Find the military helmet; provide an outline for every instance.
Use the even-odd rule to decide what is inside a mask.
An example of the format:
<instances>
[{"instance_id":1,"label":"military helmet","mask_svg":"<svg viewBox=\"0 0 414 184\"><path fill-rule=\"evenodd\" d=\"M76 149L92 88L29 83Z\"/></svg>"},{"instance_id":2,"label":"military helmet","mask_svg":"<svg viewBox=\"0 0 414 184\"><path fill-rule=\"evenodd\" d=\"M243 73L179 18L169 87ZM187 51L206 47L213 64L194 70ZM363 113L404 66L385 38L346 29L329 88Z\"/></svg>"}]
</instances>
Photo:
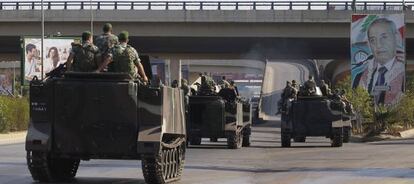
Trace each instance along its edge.
<instances>
[{"instance_id":1,"label":"military helmet","mask_svg":"<svg viewBox=\"0 0 414 184\"><path fill-rule=\"evenodd\" d=\"M82 41L85 41L89 39L92 35L93 34L89 31L84 31L82 34Z\"/></svg>"},{"instance_id":2,"label":"military helmet","mask_svg":"<svg viewBox=\"0 0 414 184\"><path fill-rule=\"evenodd\" d=\"M112 25L110 23L106 23L103 27L103 30L105 33L111 31L112 29Z\"/></svg>"},{"instance_id":3,"label":"military helmet","mask_svg":"<svg viewBox=\"0 0 414 184\"><path fill-rule=\"evenodd\" d=\"M119 35L120 36L118 36L120 41L126 41L128 39L129 35L130 34L126 31L122 31Z\"/></svg>"}]
</instances>

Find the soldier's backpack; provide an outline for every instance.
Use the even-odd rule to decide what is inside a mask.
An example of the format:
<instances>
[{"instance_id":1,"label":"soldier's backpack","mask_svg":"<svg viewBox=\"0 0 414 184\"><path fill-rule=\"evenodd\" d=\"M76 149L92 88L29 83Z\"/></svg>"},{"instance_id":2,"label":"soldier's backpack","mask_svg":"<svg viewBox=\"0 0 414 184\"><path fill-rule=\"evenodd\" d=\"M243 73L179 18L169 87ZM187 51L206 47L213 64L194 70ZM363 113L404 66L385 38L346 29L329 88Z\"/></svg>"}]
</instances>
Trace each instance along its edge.
<instances>
[{"instance_id":1,"label":"soldier's backpack","mask_svg":"<svg viewBox=\"0 0 414 184\"><path fill-rule=\"evenodd\" d=\"M102 34L104 35L100 35L96 40L96 45L99 49L102 54L104 54L108 52L110 48L114 47L117 43L118 41L116 36L112 34Z\"/></svg>"},{"instance_id":2,"label":"soldier's backpack","mask_svg":"<svg viewBox=\"0 0 414 184\"><path fill-rule=\"evenodd\" d=\"M97 60L96 56L98 52L94 46L92 45L83 46L79 44L73 44L72 47L75 53L74 57L73 66L73 71L84 72L90 72L97 69Z\"/></svg>"},{"instance_id":3,"label":"soldier's backpack","mask_svg":"<svg viewBox=\"0 0 414 184\"><path fill-rule=\"evenodd\" d=\"M131 46L129 45L124 49L119 45L118 45L113 48L113 53L112 51L113 57L113 62L110 63L108 69L111 72L127 73L131 75L132 77L136 77L137 75L135 68L135 66L134 61L138 59L139 58L136 58L135 52Z\"/></svg>"}]
</instances>

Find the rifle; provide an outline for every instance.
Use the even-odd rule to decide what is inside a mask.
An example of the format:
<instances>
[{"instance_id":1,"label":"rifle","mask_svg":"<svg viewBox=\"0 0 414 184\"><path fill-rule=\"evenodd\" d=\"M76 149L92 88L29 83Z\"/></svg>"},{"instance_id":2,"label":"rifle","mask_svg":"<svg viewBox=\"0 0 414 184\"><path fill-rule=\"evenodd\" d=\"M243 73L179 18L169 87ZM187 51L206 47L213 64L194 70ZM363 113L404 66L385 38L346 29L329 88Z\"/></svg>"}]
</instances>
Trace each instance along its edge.
<instances>
[{"instance_id":1,"label":"rifle","mask_svg":"<svg viewBox=\"0 0 414 184\"><path fill-rule=\"evenodd\" d=\"M52 78L55 77L59 77L63 76L63 75L66 70L66 63L62 63L64 64L60 64L59 66L47 73L46 72L46 77Z\"/></svg>"}]
</instances>

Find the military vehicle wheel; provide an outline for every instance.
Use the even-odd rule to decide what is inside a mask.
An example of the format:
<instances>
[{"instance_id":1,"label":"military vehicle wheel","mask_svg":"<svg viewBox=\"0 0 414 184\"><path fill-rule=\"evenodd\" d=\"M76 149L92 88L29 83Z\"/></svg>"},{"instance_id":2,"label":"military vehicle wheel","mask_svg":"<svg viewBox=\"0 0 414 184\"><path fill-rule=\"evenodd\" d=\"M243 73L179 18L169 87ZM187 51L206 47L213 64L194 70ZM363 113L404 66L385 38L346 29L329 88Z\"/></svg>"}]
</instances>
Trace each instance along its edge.
<instances>
[{"instance_id":1,"label":"military vehicle wheel","mask_svg":"<svg viewBox=\"0 0 414 184\"><path fill-rule=\"evenodd\" d=\"M244 128L242 134L243 132L243 141L242 146L245 147L249 147L251 144L250 135L251 137L251 127L249 126Z\"/></svg>"},{"instance_id":2,"label":"military vehicle wheel","mask_svg":"<svg viewBox=\"0 0 414 184\"><path fill-rule=\"evenodd\" d=\"M333 134L331 138L331 146L334 147L342 147L343 143L343 135L342 128L336 128L333 130Z\"/></svg>"},{"instance_id":3,"label":"military vehicle wheel","mask_svg":"<svg viewBox=\"0 0 414 184\"><path fill-rule=\"evenodd\" d=\"M350 127L345 127L343 133L343 143L348 143L351 136L351 131Z\"/></svg>"},{"instance_id":4,"label":"military vehicle wheel","mask_svg":"<svg viewBox=\"0 0 414 184\"><path fill-rule=\"evenodd\" d=\"M142 155L142 168L144 177L146 183L151 184L162 184L171 182L179 180L181 177L184 166L185 158L185 146L186 144L183 138L179 138L174 140L167 144L162 142L162 146L160 152L152 155Z\"/></svg>"},{"instance_id":5,"label":"military vehicle wheel","mask_svg":"<svg viewBox=\"0 0 414 184\"><path fill-rule=\"evenodd\" d=\"M193 136L195 137L190 137L190 145L200 145L201 143L201 139L203 138L199 137L197 137Z\"/></svg>"},{"instance_id":6,"label":"military vehicle wheel","mask_svg":"<svg viewBox=\"0 0 414 184\"><path fill-rule=\"evenodd\" d=\"M251 144L250 135L243 135L243 141L242 146L245 147L250 147Z\"/></svg>"},{"instance_id":7,"label":"military vehicle wheel","mask_svg":"<svg viewBox=\"0 0 414 184\"><path fill-rule=\"evenodd\" d=\"M79 159L55 158L51 158L48 154L43 152L27 151L27 163L28 167L33 179L40 182L54 182L69 181L76 176L77 171L80 161Z\"/></svg>"},{"instance_id":8,"label":"military vehicle wheel","mask_svg":"<svg viewBox=\"0 0 414 184\"><path fill-rule=\"evenodd\" d=\"M227 139L228 148L231 149L238 149L242 147L243 140L243 136L241 132L237 132L233 135L230 135Z\"/></svg>"},{"instance_id":9,"label":"military vehicle wheel","mask_svg":"<svg viewBox=\"0 0 414 184\"><path fill-rule=\"evenodd\" d=\"M282 147L290 147L291 145L291 135L287 133L282 133L281 136L281 141Z\"/></svg>"},{"instance_id":10,"label":"military vehicle wheel","mask_svg":"<svg viewBox=\"0 0 414 184\"><path fill-rule=\"evenodd\" d=\"M306 142L306 137L302 136L296 136L298 137L294 137L294 142Z\"/></svg>"},{"instance_id":11,"label":"military vehicle wheel","mask_svg":"<svg viewBox=\"0 0 414 184\"><path fill-rule=\"evenodd\" d=\"M210 142L218 142L218 138L210 138Z\"/></svg>"}]
</instances>

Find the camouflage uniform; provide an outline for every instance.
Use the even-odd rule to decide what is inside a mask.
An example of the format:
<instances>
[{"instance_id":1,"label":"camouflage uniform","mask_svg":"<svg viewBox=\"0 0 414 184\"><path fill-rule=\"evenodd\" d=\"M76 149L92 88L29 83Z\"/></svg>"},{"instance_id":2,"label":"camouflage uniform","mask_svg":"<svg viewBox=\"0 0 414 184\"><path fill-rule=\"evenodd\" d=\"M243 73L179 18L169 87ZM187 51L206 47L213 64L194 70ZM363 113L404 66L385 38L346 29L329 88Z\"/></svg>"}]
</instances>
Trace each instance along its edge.
<instances>
[{"instance_id":1,"label":"camouflage uniform","mask_svg":"<svg viewBox=\"0 0 414 184\"><path fill-rule=\"evenodd\" d=\"M206 95L211 95L215 94L215 85L214 81L211 77L203 75L201 78L201 83L200 87L198 91L199 91L199 95L203 96Z\"/></svg>"},{"instance_id":2,"label":"camouflage uniform","mask_svg":"<svg viewBox=\"0 0 414 184\"><path fill-rule=\"evenodd\" d=\"M307 96L312 95L316 93L316 84L314 80L312 79L310 79L304 83L304 91L305 89L304 94Z\"/></svg>"},{"instance_id":3,"label":"camouflage uniform","mask_svg":"<svg viewBox=\"0 0 414 184\"><path fill-rule=\"evenodd\" d=\"M102 54L107 54L110 50L112 48L116 45L119 44L118 37L115 35L110 33L106 34L106 33L99 36L98 37L95 42L97 46Z\"/></svg>"},{"instance_id":4,"label":"camouflage uniform","mask_svg":"<svg viewBox=\"0 0 414 184\"><path fill-rule=\"evenodd\" d=\"M230 87L230 84L227 80L223 79L219 81L219 84L221 88L222 89Z\"/></svg>"},{"instance_id":5,"label":"camouflage uniform","mask_svg":"<svg viewBox=\"0 0 414 184\"><path fill-rule=\"evenodd\" d=\"M112 62L109 64L108 69L109 72L113 72L126 73L130 75L134 78L138 78L138 73L136 69L136 65L139 65L140 60L137 51L131 46L125 43L114 46L115 47L111 48L109 54L112 58Z\"/></svg>"},{"instance_id":6,"label":"camouflage uniform","mask_svg":"<svg viewBox=\"0 0 414 184\"><path fill-rule=\"evenodd\" d=\"M98 63L97 63L99 55L99 48L92 44L93 43L86 42L81 45L79 44L74 44L73 43L71 52L74 56L73 62L71 70L77 72L91 72L96 70L98 66Z\"/></svg>"},{"instance_id":7,"label":"camouflage uniform","mask_svg":"<svg viewBox=\"0 0 414 184\"><path fill-rule=\"evenodd\" d=\"M329 87L325 82L326 81L322 80L321 83L320 89L323 95L324 96L328 96L328 97L332 95L331 93L331 89Z\"/></svg>"}]
</instances>

